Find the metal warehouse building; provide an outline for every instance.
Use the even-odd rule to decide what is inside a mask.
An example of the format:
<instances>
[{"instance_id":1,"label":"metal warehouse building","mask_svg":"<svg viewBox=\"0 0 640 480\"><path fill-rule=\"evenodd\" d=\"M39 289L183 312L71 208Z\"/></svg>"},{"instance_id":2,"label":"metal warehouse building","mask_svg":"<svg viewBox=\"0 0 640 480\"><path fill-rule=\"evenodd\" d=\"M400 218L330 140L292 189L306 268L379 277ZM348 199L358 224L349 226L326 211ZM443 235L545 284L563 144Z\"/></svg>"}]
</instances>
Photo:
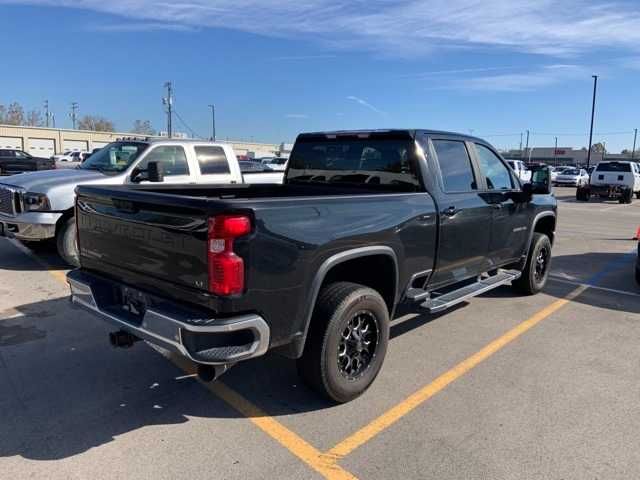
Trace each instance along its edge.
<instances>
[{"instance_id":1,"label":"metal warehouse building","mask_svg":"<svg viewBox=\"0 0 640 480\"><path fill-rule=\"evenodd\" d=\"M53 155L68 150L79 150L86 151L102 147L118 138L135 135L131 133L102 132L35 127L0 125L0 149L6 148L23 150L34 156L47 158ZM254 157L272 156L278 154L281 150L281 144L271 144L254 142L234 141L230 140L221 142L231 144L238 155L246 155Z\"/></svg>"}]
</instances>

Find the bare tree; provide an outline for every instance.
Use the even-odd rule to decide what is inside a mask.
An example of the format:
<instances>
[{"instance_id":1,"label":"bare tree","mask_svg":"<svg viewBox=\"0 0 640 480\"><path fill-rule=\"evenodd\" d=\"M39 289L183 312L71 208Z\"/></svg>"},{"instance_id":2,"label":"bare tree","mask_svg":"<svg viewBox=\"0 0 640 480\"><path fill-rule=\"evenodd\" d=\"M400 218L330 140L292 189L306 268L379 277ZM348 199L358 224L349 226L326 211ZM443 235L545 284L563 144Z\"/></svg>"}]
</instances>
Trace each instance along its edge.
<instances>
[{"instance_id":1,"label":"bare tree","mask_svg":"<svg viewBox=\"0 0 640 480\"><path fill-rule=\"evenodd\" d=\"M103 117L88 115L84 115L78 122L77 128L81 130L102 131L109 132L113 132L115 129L113 122Z\"/></svg>"},{"instance_id":2,"label":"bare tree","mask_svg":"<svg viewBox=\"0 0 640 480\"><path fill-rule=\"evenodd\" d=\"M24 112L23 108L20 104L16 102L12 102L8 107L4 120L4 123L11 125L24 125Z\"/></svg>"},{"instance_id":3,"label":"bare tree","mask_svg":"<svg viewBox=\"0 0 640 480\"><path fill-rule=\"evenodd\" d=\"M591 151L597 153L601 153L605 152L605 147L603 143L602 142L598 142L598 143L593 144L591 148Z\"/></svg>"},{"instance_id":4,"label":"bare tree","mask_svg":"<svg viewBox=\"0 0 640 480\"><path fill-rule=\"evenodd\" d=\"M0 124L2 124L6 123L6 116L7 110L5 105L0 104Z\"/></svg>"},{"instance_id":5,"label":"bare tree","mask_svg":"<svg viewBox=\"0 0 640 480\"><path fill-rule=\"evenodd\" d=\"M44 124L42 117L41 112L37 110L32 110L27 113L26 118L25 125L29 126L38 127L42 127Z\"/></svg>"},{"instance_id":6,"label":"bare tree","mask_svg":"<svg viewBox=\"0 0 640 480\"><path fill-rule=\"evenodd\" d=\"M156 133L151 124L150 120L135 120L131 132L136 134L151 135L155 135Z\"/></svg>"}]
</instances>

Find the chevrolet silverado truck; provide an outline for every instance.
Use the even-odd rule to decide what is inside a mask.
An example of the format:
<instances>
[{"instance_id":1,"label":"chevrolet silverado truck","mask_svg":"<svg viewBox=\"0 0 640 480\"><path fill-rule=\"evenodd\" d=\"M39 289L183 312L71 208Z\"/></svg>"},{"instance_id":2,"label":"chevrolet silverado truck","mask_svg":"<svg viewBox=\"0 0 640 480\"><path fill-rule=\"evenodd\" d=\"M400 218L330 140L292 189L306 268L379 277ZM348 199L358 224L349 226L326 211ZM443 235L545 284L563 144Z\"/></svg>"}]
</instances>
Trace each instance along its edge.
<instances>
[{"instance_id":1,"label":"chevrolet silverado truck","mask_svg":"<svg viewBox=\"0 0 640 480\"><path fill-rule=\"evenodd\" d=\"M137 138L130 137L112 143L94 153L76 168L27 173L0 179L0 236L14 237L35 250L54 242L60 255L69 265L79 266L76 238L76 224L74 216L75 187L84 184L113 185L133 185L148 182L148 164L155 162L163 165L163 182L169 184L282 183L283 172L242 172L231 146L198 140Z\"/></svg>"},{"instance_id":2,"label":"chevrolet silverado truck","mask_svg":"<svg viewBox=\"0 0 640 480\"><path fill-rule=\"evenodd\" d=\"M547 279L556 224L556 199L550 192L549 169L534 172L534 183L522 184L495 149L483 140L465 135L424 130L376 130L300 134L295 142L282 185L173 186L151 184L131 187L81 186L77 188L77 216L81 268L68 273L72 302L117 327L110 336L112 345L127 347L142 339L196 362L201 379L213 380L229 366L272 350L297 361L298 371L308 385L335 402L347 402L366 390L380 371L388 345L390 320L402 302L427 312L438 312L509 282L525 295L541 291Z\"/></svg>"}]
</instances>

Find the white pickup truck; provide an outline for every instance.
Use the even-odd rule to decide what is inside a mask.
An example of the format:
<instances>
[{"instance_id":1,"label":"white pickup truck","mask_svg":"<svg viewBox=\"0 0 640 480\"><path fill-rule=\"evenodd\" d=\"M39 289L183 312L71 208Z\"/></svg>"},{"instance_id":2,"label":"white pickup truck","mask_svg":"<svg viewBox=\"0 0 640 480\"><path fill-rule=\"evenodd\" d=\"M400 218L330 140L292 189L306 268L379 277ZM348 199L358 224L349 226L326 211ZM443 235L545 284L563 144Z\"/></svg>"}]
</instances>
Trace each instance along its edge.
<instances>
[{"instance_id":1,"label":"white pickup truck","mask_svg":"<svg viewBox=\"0 0 640 480\"><path fill-rule=\"evenodd\" d=\"M75 189L78 185L96 184L107 185L121 185L147 183L148 166L151 161L162 165L164 183L177 184L230 184L253 183L282 183L283 172L269 171L268 167L243 172L231 145L194 140L172 139L144 139L126 138L110 144L93 154L83 163L76 168L25 173L8 177L0 183L0 236L14 237L33 249L55 240L59 255L70 265L78 265L78 255L75 237L76 228L74 215Z\"/></svg>"},{"instance_id":2,"label":"white pickup truck","mask_svg":"<svg viewBox=\"0 0 640 480\"><path fill-rule=\"evenodd\" d=\"M523 183L527 183L531 181L532 175L531 171L526 165L523 161L517 160L508 160L508 164L514 171L518 177Z\"/></svg>"},{"instance_id":3,"label":"white pickup truck","mask_svg":"<svg viewBox=\"0 0 640 480\"><path fill-rule=\"evenodd\" d=\"M601 198L612 199L618 199L619 203L632 203L633 194L640 199L640 167L637 162L627 161L603 161L598 163L591 175L589 184L583 188L578 188L576 195L576 199L580 201L588 201L591 196L596 195Z\"/></svg>"}]
</instances>

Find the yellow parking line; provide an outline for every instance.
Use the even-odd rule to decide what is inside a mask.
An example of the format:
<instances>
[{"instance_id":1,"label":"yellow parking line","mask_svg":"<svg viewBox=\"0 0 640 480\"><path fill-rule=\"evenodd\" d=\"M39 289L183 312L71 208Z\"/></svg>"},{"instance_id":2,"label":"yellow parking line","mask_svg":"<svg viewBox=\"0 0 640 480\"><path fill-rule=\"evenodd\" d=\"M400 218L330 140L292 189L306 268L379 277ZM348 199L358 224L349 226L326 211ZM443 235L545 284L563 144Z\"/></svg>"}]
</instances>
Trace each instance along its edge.
<instances>
[{"instance_id":1,"label":"yellow parking line","mask_svg":"<svg viewBox=\"0 0 640 480\"><path fill-rule=\"evenodd\" d=\"M590 285L580 285L563 298L555 301L478 351L368 424L339 443L326 453L322 453L298 435L267 414L258 407L222 382L204 384L210 391L268 435L279 443L295 456L328 480L357 480L357 478L337 464L340 460L370 440L443 389L530 329L560 309L588 289ZM58 281L66 284L66 272L50 270L48 265L24 249L23 251L40 264ZM170 358L174 363L189 375L194 373L193 366L189 366L178 359Z\"/></svg>"},{"instance_id":2,"label":"yellow parking line","mask_svg":"<svg viewBox=\"0 0 640 480\"><path fill-rule=\"evenodd\" d=\"M577 297L589 287L585 285L580 285L565 297L554 302L490 343L480 350L437 378L432 382L411 395L403 401L380 416L341 442L325 454L336 462L367 442L453 382L488 358L508 344Z\"/></svg>"}]
</instances>

